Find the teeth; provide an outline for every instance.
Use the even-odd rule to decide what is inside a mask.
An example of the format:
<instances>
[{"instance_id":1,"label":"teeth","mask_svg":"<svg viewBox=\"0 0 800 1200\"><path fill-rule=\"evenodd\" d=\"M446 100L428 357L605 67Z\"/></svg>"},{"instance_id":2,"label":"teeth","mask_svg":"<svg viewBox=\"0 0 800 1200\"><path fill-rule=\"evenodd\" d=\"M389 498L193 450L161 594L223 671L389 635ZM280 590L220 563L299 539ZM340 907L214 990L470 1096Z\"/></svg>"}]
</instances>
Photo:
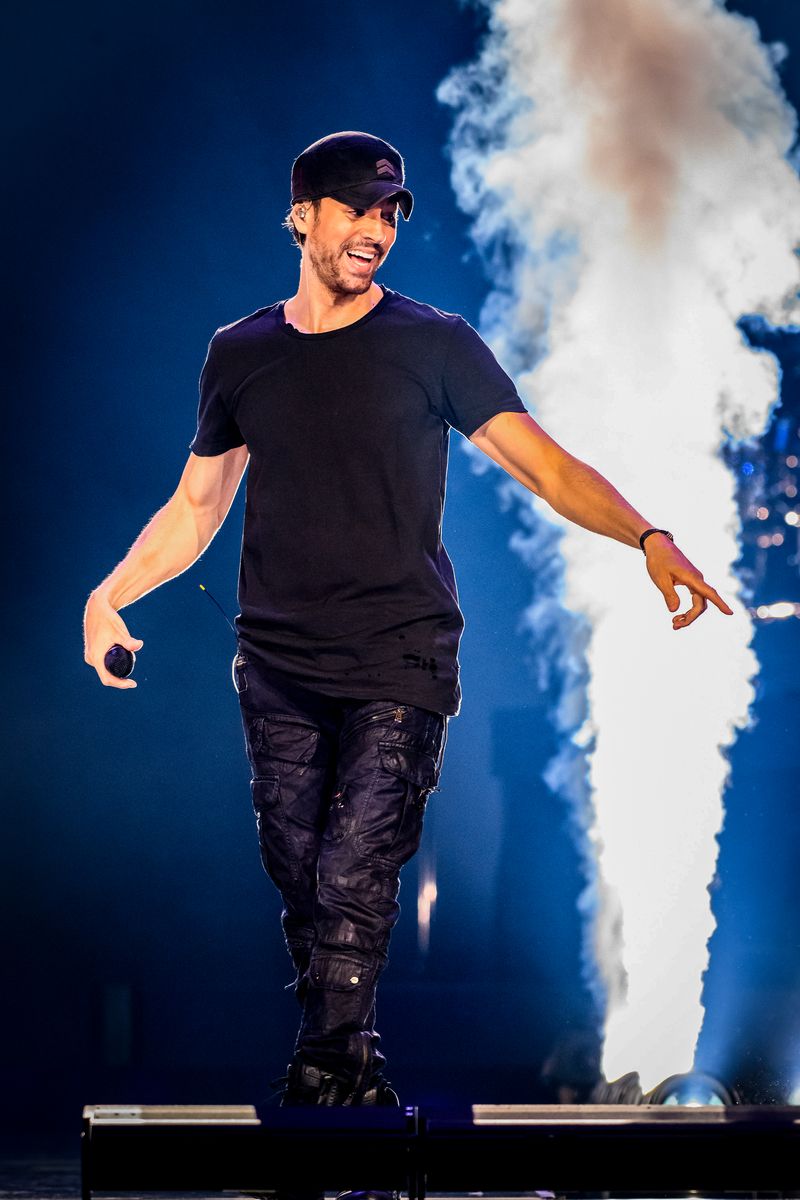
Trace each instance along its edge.
<instances>
[{"instance_id":1,"label":"teeth","mask_svg":"<svg viewBox=\"0 0 800 1200\"><path fill-rule=\"evenodd\" d=\"M360 252L350 251L352 252L348 252L351 256L356 257L364 261L370 262L376 256Z\"/></svg>"}]
</instances>

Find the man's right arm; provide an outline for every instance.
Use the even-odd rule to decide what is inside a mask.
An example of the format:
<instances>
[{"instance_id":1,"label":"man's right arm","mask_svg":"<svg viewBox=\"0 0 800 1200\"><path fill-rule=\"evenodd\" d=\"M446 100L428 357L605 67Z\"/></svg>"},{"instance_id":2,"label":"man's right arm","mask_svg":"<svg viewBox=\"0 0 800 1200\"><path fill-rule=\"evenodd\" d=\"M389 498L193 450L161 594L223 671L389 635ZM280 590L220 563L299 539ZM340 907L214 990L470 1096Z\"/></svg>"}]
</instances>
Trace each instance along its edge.
<instances>
[{"instance_id":1,"label":"man's right arm","mask_svg":"<svg viewBox=\"0 0 800 1200\"><path fill-rule=\"evenodd\" d=\"M120 688L137 687L134 680L113 677L105 668L103 660L108 648L117 643L132 651L140 649L143 643L131 636L117 612L184 571L196 561L208 546L227 516L248 462L248 447L241 446L212 457L190 455L175 493L144 528L125 557L111 573L90 595L84 617L85 661L95 669L104 685Z\"/></svg>"}]
</instances>

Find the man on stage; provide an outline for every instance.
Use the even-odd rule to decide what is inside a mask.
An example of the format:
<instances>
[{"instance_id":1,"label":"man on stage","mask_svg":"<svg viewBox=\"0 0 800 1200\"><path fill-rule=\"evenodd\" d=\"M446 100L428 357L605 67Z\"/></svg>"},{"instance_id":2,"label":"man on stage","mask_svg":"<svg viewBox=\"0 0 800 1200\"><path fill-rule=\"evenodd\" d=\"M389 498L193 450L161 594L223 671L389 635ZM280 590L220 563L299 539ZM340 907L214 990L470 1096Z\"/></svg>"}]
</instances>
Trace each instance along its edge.
<instances>
[{"instance_id":1,"label":"man on stage","mask_svg":"<svg viewBox=\"0 0 800 1200\"><path fill-rule=\"evenodd\" d=\"M283 899L283 932L295 966L302 1019L282 1101L288 1104L376 1104L397 1102L385 1079L374 1010L376 988L396 916L400 869L419 846L426 801L439 779L448 718L459 711L458 646L463 626L452 566L441 540L449 432L454 427L564 517L643 552L646 567L681 630L703 613L709 600L725 614L732 611L662 530L654 529L603 477L556 444L527 413L511 380L466 321L379 286L374 277L396 240L398 212L407 220L413 207L401 156L392 145L367 133L347 132L327 136L306 149L293 164L289 226L302 253L297 293L216 331L202 372L197 434L176 492L145 528L127 555L89 598L85 615L86 659L108 687L136 687L106 671L103 658L113 643L138 650L118 611L193 565L221 527L249 461L240 575L234 679L241 706L262 858ZM691 591L691 607L680 615L676 584Z\"/></svg>"}]
</instances>

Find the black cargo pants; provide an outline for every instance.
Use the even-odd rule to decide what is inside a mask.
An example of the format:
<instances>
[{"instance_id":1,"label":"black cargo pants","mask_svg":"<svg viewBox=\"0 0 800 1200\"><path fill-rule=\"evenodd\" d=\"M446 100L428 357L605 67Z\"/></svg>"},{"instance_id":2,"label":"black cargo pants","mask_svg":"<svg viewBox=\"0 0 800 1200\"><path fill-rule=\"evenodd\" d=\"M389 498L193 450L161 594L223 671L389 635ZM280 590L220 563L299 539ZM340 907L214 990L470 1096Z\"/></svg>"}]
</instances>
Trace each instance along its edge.
<instances>
[{"instance_id":1,"label":"black cargo pants","mask_svg":"<svg viewBox=\"0 0 800 1200\"><path fill-rule=\"evenodd\" d=\"M427 798L439 781L448 719L439 713L393 701L332 698L308 690L240 650L233 663L233 676L241 707L247 753L252 769L252 795L263 865L282 895L284 937L296 970L295 991L303 1012L293 1060L331 1073L361 1089L380 1079L385 1060L375 1026L375 995L378 978L386 962L390 934L399 914L399 872L419 847Z\"/></svg>"}]
</instances>

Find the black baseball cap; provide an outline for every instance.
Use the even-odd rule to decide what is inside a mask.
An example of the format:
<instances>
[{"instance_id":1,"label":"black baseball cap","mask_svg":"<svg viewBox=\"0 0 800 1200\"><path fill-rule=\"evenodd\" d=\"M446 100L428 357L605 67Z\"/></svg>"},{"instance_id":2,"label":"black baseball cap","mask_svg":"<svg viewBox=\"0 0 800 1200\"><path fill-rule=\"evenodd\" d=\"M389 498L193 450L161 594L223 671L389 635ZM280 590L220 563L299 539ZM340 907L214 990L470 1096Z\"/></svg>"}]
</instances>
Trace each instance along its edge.
<instances>
[{"instance_id":1,"label":"black baseball cap","mask_svg":"<svg viewBox=\"0 0 800 1200\"><path fill-rule=\"evenodd\" d=\"M404 218L408 221L413 205L413 196L404 186L404 164L400 153L389 143L368 133L357 131L343 131L323 137L305 149L293 163L291 177L291 203L303 200L314 200L329 196L358 208L371 208L388 198L396 198Z\"/></svg>"}]
</instances>

